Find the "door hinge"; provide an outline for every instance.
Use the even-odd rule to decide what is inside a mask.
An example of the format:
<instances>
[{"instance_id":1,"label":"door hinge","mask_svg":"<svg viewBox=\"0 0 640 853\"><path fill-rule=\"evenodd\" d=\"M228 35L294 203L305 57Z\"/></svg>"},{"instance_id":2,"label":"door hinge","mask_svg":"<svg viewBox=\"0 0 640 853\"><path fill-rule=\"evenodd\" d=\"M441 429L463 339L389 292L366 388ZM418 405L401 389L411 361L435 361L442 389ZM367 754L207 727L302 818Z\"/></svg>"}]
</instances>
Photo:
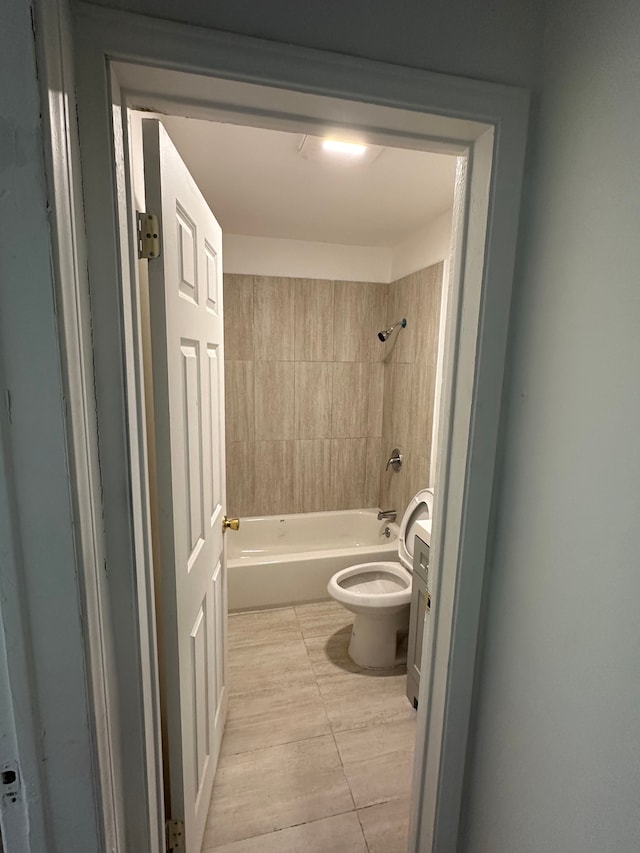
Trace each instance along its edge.
<instances>
[{"instance_id":1,"label":"door hinge","mask_svg":"<svg viewBox=\"0 0 640 853\"><path fill-rule=\"evenodd\" d=\"M159 257L160 251L159 221L157 216L150 213L137 211L137 227L138 255L139 259L155 259Z\"/></svg>"},{"instance_id":2,"label":"door hinge","mask_svg":"<svg viewBox=\"0 0 640 853\"><path fill-rule=\"evenodd\" d=\"M167 851L173 851L177 850L180 851L184 849L184 820L170 820L166 822L166 831Z\"/></svg>"}]
</instances>

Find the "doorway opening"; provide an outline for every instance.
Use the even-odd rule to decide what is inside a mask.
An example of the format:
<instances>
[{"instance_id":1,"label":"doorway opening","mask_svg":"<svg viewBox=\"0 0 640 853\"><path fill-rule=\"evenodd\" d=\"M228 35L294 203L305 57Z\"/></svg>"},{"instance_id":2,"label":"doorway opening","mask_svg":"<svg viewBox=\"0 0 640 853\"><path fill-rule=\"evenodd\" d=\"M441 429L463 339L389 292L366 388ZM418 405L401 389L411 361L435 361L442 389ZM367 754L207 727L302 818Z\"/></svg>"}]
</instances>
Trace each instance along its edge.
<instances>
[{"instance_id":1,"label":"doorway opening","mask_svg":"<svg viewBox=\"0 0 640 853\"><path fill-rule=\"evenodd\" d=\"M212 851L234 842L328 848L407 850L420 663L431 582L427 576L430 527L413 527L415 495L435 486L438 398L441 385L456 157L385 146L365 146L366 158L350 150L323 150L321 137L162 115L160 128L150 114L128 111L129 157L135 209L158 213L165 257L138 261L154 569L162 686L165 800L169 818L184 820L187 849ZM371 585L347 582L359 595L372 589L378 609L391 578L404 585L402 605L393 607L393 647L380 658L381 623L377 609L373 640L363 650L363 630L351 606L329 598L329 582L365 561L378 579ZM219 496L201 515L219 527L218 510L239 518L239 533L227 533L223 559L209 557L211 571L185 620L192 670L181 678L170 644L180 644L181 605L173 602L207 548L207 534L201 532L200 504L210 480ZM224 416L202 389L194 334L174 330L171 315L202 302L210 328L203 374L210 370L212 351L225 376ZM193 185L199 188L222 229L222 252L214 252L215 231L192 205ZM212 450L191 443L227 434L219 456L226 464L226 498ZM181 580L176 540L192 539L185 577ZM211 422L190 427L195 411L211 409ZM165 172L162 193L153 188L156 159ZM220 317L224 317L224 347L214 344ZM422 537L412 584L415 533ZM209 280L211 257L214 276L223 271L223 288ZM187 478L184 499L171 479ZM192 176L182 175L171 145ZM172 352L171 335L179 335L181 345ZM170 690L186 694L178 704ZM211 427L222 416L223 429Z\"/></svg>"},{"instance_id":2,"label":"doorway opening","mask_svg":"<svg viewBox=\"0 0 640 853\"><path fill-rule=\"evenodd\" d=\"M410 849L447 849L456 837L463 786L483 576L487 543L527 113L527 95L516 90L285 47L80 6L76 13L78 111L91 300L88 306L80 275L74 278L65 304L82 329L91 324L90 345L65 341L65 359L86 358L95 366L96 436L75 407L69 415L90 452L92 440L100 449L100 489L95 501L103 507L104 539L95 545L109 567L108 575L96 570L97 606L87 605L87 621L93 633L88 653L93 692L120 724L99 740L97 762L105 777L105 823L113 826L114 848L125 833L140 849L159 850L164 842L160 717L153 582L138 273L127 181L127 109L313 134L320 139L338 129L365 133L370 144L444 153L460 157L455 192L447 343L443 360L442 401L449 420L440 419L432 553L432 630L428 633L420 691L409 842ZM64 181L77 168L71 139ZM74 248L64 242L60 251L73 254ZM180 834L180 826L168 826L169 833Z\"/></svg>"}]
</instances>

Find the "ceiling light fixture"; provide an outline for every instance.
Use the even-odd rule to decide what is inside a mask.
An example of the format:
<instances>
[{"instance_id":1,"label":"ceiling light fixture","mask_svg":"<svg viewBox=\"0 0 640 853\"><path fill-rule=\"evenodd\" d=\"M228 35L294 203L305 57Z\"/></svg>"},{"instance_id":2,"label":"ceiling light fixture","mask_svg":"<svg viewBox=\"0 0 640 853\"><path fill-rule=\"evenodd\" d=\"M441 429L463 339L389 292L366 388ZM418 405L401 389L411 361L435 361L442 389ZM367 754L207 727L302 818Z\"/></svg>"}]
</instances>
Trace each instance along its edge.
<instances>
[{"instance_id":1,"label":"ceiling light fixture","mask_svg":"<svg viewBox=\"0 0 640 853\"><path fill-rule=\"evenodd\" d=\"M342 141L338 135L340 131L336 129L337 138L331 136L323 137L308 135L304 135L301 139L298 146L298 154L303 159L321 164L322 168L347 168L358 167L371 164L378 159L385 148L372 144ZM327 134L331 133L331 130L327 129Z\"/></svg>"},{"instance_id":2,"label":"ceiling light fixture","mask_svg":"<svg viewBox=\"0 0 640 853\"><path fill-rule=\"evenodd\" d=\"M365 153L367 146L362 144L358 144L329 139L325 139L322 143L322 147L326 151L354 156L361 156Z\"/></svg>"}]
</instances>

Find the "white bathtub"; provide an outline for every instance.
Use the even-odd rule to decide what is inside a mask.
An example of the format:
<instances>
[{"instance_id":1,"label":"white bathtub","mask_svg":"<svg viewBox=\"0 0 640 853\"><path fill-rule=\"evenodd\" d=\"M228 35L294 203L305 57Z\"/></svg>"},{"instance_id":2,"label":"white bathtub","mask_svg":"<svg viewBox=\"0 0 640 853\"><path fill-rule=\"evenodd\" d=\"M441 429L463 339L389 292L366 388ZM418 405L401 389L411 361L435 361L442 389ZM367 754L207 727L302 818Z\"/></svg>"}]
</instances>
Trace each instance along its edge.
<instances>
[{"instance_id":1,"label":"white bathtub","mask_svg":"<svg viewBox=\"0 0 640 853\"><path fill-rule=\"evenodd\" d=\"M377 509L350 510L247 518L241 518L240 531L226 534L229 609L235 611L315 601L328 598L327 584L334 572L354 564L376 560L398 560L397 551L398 525L377 520ZM392 535L387 539L383 532L388 525Z\"/></svg>"}]
</instances>

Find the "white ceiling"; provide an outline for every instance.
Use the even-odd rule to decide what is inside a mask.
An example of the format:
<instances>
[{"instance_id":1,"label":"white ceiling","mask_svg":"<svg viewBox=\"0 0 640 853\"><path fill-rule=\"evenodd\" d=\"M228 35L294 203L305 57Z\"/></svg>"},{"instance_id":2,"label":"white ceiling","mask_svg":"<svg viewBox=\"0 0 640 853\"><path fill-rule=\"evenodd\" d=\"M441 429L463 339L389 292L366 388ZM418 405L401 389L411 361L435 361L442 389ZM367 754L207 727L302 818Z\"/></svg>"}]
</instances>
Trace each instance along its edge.
<instances>
[{"instance_id":1,"label":"white ceiling","mask_svg":"<svg viewBox=\"0 0 640 853\"><path fill-rule=\"evenodd\" d=\"M225 232L235 234L309 240L359 246L393 246L452 206L455 171L455 157L386 147L374 162L345 164L327 156L326 160L305 160L297 152L303 137L299 134L191 119L163 116L162 121Z\"/></svg>"}]
</instances>

